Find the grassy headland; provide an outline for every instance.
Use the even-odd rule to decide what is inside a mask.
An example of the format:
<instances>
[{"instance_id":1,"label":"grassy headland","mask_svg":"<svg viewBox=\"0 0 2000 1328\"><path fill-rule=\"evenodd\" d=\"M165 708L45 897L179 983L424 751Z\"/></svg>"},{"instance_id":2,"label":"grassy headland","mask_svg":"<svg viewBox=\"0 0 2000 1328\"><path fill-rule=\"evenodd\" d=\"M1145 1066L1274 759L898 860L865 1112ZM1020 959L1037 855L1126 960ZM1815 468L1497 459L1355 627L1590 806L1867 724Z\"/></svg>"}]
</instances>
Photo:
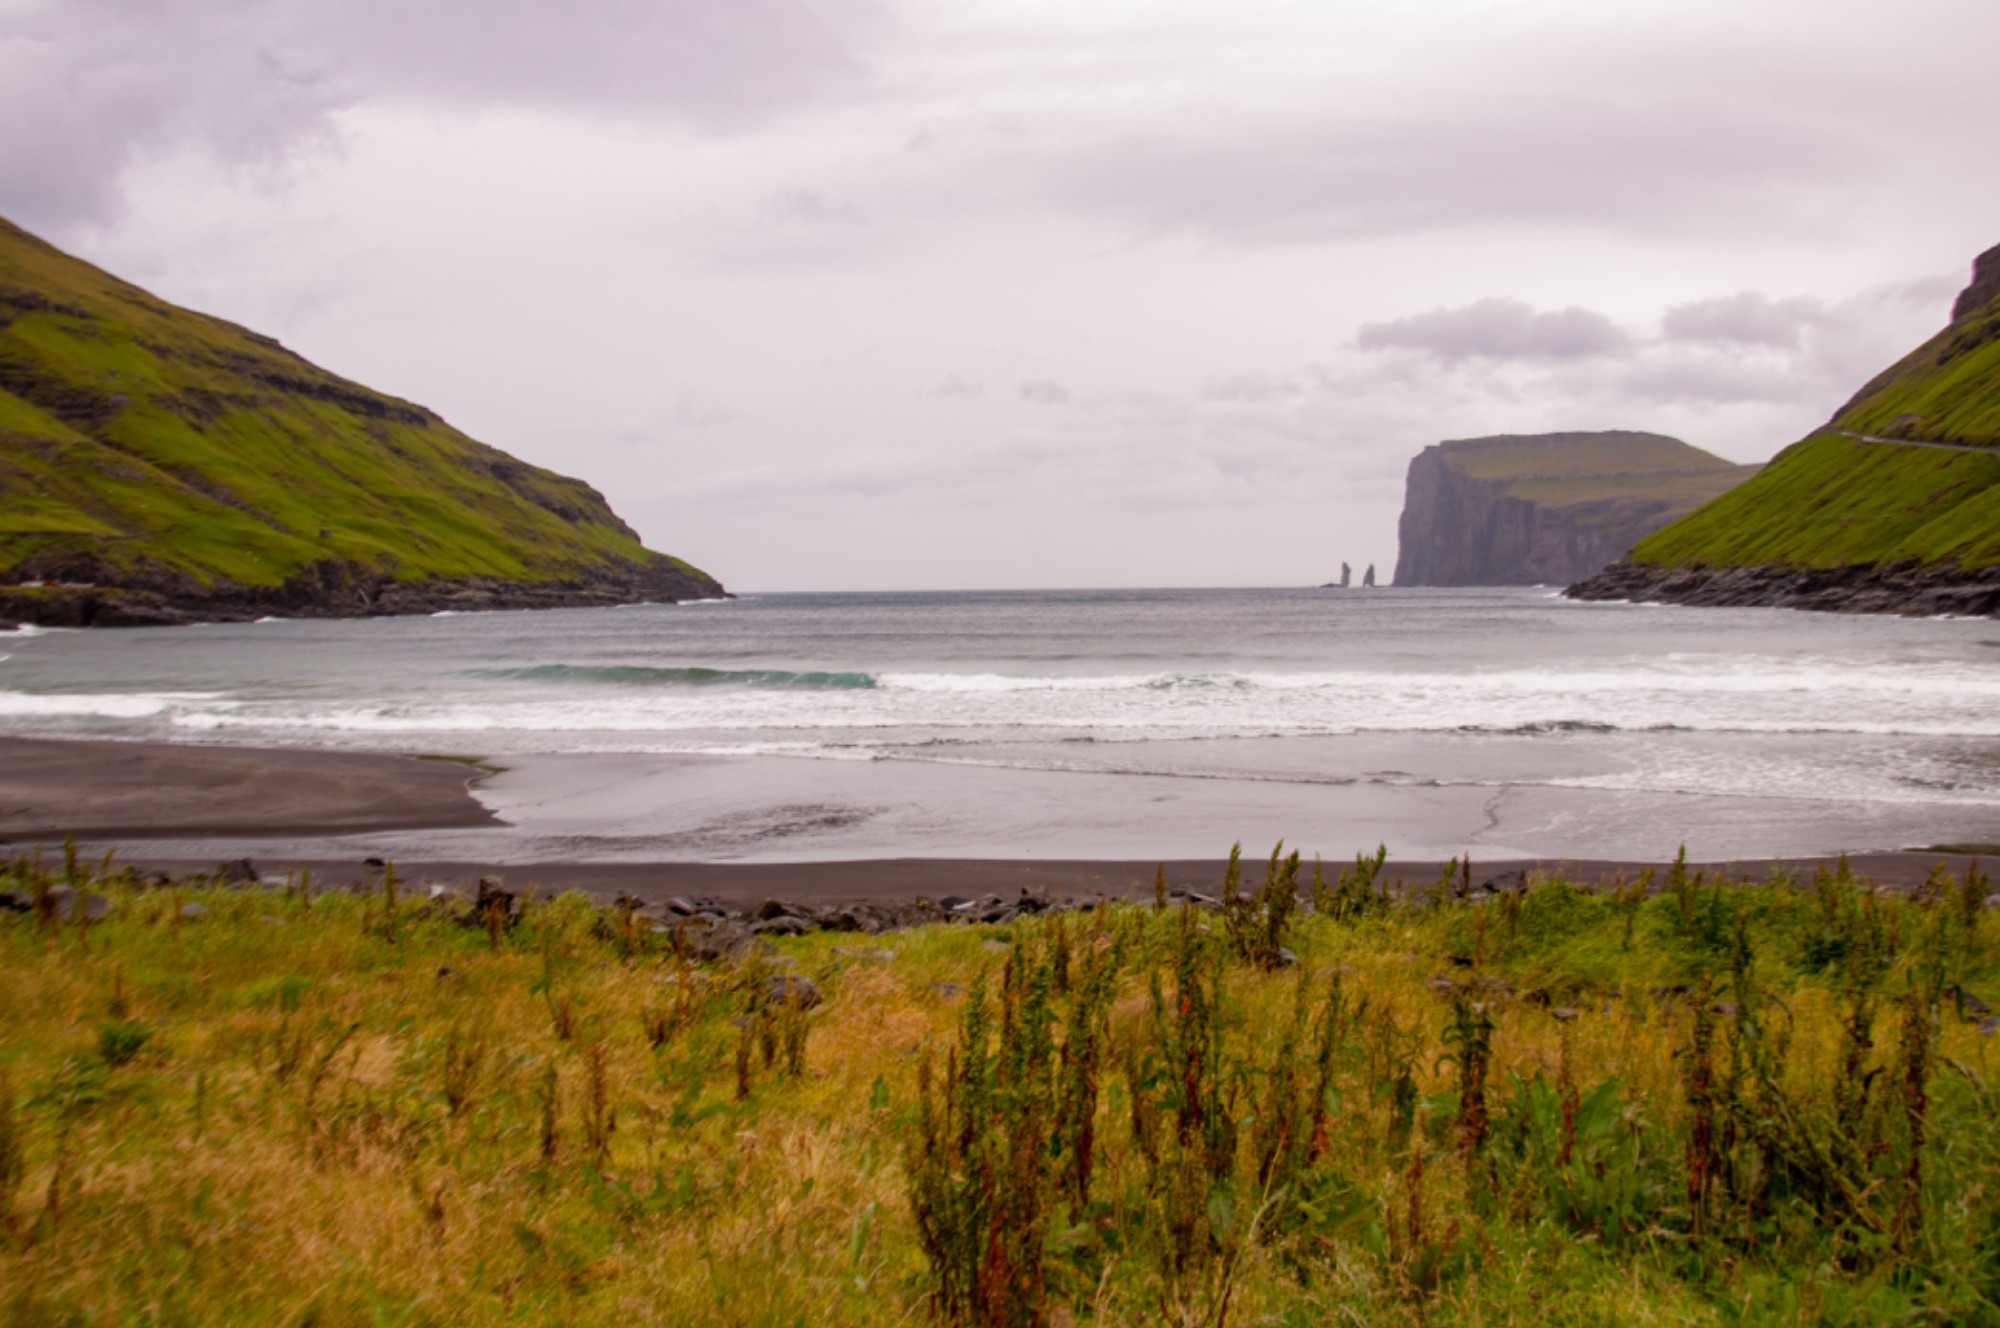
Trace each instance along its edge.
<instances>
[{"instance_id":1,"label":"grassy headland","mask_svg":"<svg viewBox=\"0 0 2000 1328\"><path fill-rule=\"evenodd\" d=\"M1945 563L1977 569L2000 563L2000 453L1871 443L1829 428L1787 448L1755 478L1635 545L1630 558L1646 564L1732 566L1768 564L1828 568L1880 563Z\"/></svg>"},{"instance_id":2,"label":"grassy headland","mask_svg":"<svg viewBox=\"0 0 2000 1328\"><path fill-rule=\"evenodd\" d=\"M1795 603L1804 606L1992 613L2000 603L1992 572L2000 566L2000 293L2000 249L1983 255L1948 327L1862 388L1824 428L1785 449L1749 481L1636 543L1623 563L1575 588L1582 598L1660 598L1700 603Z\"/></svg>"},{"instance_id":3,"label":"grassy headland","mask_svg":"<svg viewBox=\"0 0 2000 1328\"><path fill-rule=\"evenodd\" d=\"M1499 436L1448 441L1428 447L1412 461L1407 478L1395 578L1397 585L1565 584L1603 568L1644 535L1743 483L1758 467L1736 465L1668 436L1628 431Z\"/></svg>"},{"instance_id":4,"label":"grassy headland","mask_svg":"<svg viewBox=\"0 0 2000 1328\"><path fill-rule=\"evenodd\" d=\"M1985 568L2000 562L2000 297L1962 312L1951 325L1862 388L1823 429L1781 452L1755 479L1634 546L1631 557L1639 562L1732 564L1777 562L1816 567L1915 561ZM1994 450L1991 454L1860 441L1866 436Z\"/></svg>"},{"instance_id":5,"label":"grassy headland","mask_svg":"<svg viewBox=\"0 0 2000 1328\"><path fill-rule=\"evenodd\" d=\"M1469 898L1455 881L1392 899L1363 864L1293 895L1296 868L1275 859L1263 876L1206 907L1116 905L866 936L779 936L703 965L693 925L665 931L573 895L486 908L374 893L174 887L15 863L16 911L0 911L0 1298L17 1324L893 1323L1840 1323L2000 1321L2000 1107L1979 995L2000 996L2000 927L1977 876L1889 896L1843 874L1726 885L1686 873L1593 895L1556 880ZM49 886L69 878L111 904L98 921Z\"/></svg>"},{"instance_id":6,"label":"grassy headland","mask_svg":"<svg viewBox=\"0 0 2000 1328\"><path fill-rule=\"evenodd\" d=\"M220 319L176 308L0 220L0 579L91 582L105 599L126 591L134 614L171 607L197 615L204 600L216 609L362 612L380 601L382 589L432 583L532 586L653 583L661 597L720 593L711 579L683 563L648 550L589 485L525 463L467 437L427 410L331 375L267 338ZM56 615L73 593L10 590L0 611L30 618Z\"/></svg>"}]
</instances>

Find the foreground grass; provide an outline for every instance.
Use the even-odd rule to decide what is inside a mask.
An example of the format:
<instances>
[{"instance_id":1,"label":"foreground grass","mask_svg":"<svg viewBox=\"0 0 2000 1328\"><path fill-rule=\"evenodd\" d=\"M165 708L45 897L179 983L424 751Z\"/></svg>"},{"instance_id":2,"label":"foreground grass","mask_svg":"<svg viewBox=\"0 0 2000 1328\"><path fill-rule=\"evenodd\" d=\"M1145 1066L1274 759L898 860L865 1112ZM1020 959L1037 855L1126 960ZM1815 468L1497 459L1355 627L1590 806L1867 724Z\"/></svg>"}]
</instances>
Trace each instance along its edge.
<instances>
[{"instance_id":1,"label":"foreground grass","mask_svg":"<svg viewBox=\"0 0 2000 1328\"><path fill-rule=\"evenodd\" d=\"M1411 904L1322 890L1322 912L1277 929L1300 963L1267 972L1219 914L1128 906L993 927L935 925L879 938L820 934L779 941L776 954L703 971L575 895L535 903L515 926L493 932L375 896L139 888L114 877L111 915L95 925L0 911L0 1322L25 1324L920 1323L939 1312L939 1204L973 1223L966 1277L991 1280L1000 1245L1032 1236L1033 1281L985 1322L1490 1323L2000 1322L2000 1132L1988 1039L1960 1013L1959 991L1995 995L2000 928L1973 885L1943 879L1911 901L1838 879L1592 896L1557 882L1479 903L1442 888ZM1086 1027L1102 1033L1084 1138L1095 1172L1068 1198L1075 1136L1045 1132L1013 1178L983 1171L981 1138L1022 1139L1021 1065L1008 1059L1043 1000L1069 1057ZM1170 1124L1192 1099L1196 1059L1229 1141L1188 1199ZM826 998L812 1011L763 999L781 973L807 975ZM960 1121L948 1095L991 1060L986 1114ZM973 1009L1002 1024L996 1060ZM1108 975L1095 1007L1081 993L1091 972Z\"/></svg>"}]
</instances>

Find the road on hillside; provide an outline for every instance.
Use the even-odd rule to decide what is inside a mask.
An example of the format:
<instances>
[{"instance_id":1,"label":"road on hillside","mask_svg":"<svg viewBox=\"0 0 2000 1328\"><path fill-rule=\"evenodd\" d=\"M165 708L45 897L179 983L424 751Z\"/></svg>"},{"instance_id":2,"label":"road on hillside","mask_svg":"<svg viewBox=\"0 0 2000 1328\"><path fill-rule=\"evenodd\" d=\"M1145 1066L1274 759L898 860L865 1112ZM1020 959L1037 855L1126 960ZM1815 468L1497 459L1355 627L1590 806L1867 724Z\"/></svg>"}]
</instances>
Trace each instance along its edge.
<instances>
[{"instance_id":1,"label":"road on hillside","mask_svg":"<svg viewBox=\"0 0 2000 1328\"><path fill-rule=\"evenodd\" d=\"M1908 446L1913 446L1981 453L1989 455L2000 455L1994 448L1975 445L1956 444L1858 434L1846 431L1828 430L1832 434L1864 442Z\"/></svg>"}]
</instances>

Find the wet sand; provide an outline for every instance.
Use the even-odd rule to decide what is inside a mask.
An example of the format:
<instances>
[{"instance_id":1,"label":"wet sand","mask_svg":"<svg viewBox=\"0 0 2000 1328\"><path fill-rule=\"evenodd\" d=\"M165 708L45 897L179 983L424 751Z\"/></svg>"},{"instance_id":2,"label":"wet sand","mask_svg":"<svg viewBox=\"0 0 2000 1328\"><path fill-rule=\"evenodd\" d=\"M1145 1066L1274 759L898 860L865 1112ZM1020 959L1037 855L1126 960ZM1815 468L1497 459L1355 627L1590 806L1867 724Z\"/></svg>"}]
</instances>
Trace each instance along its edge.
<instances>
[{"instance_id":1,"label":"wet sand","mask_svg":"<svg viewBox=\"0 0 2000 1328\"><path fill-rule=\"evenodd\" d=\"M468 792L480 769L455 762L369 753L0 737L0 843L143 838L162 835L293 835L494 825L499 819Z\"/></svg>"},{"instance_id":2,"label":"wet sand","mask_svg":"<svg viewBox=\"0 0 2000 1328\"><path fill-rule=\"evenodd\" d=\"M336 886L367 880L375 850L362 841L329 853L325 838L381 831L474 829L507 825L470 792L485 770L452 761L368 753L137 743L0 738L0 842L13 852L73 835L95 854L115 844L120 861L177 875L204 871L249 852L259 872L276 877L305 867L321 885ZM811 903L898 902L949 895L1015 897L1024 887L1074 898L1151 897L1156 871L1164 864L1169 886L1214 894L1226 865L1220 857L1175 859L967 856L856 857L801 861L592 860L581 853L575 859L500 860L433 852L395 853L399 876L470 890L485 876L500 876L510 888L577 889L608 896L626 892L649 903L678 895L705 895L738 905L776 897ZM1474 854L1474 885L1539 870L1593 886L1666 864L1632 859ZM1906 888L1919 883L1940 863L1959 873L1969 864L1966 854L1928 850L1856 854L1855 871L1882 884ZM1830 858L1734 858L1704 865L1736 877L1764 877L1774 868L1807 873ZM1443 862L1434 856L1391 858L1383 879L1427 890L1438 880ZM323 851L299 851L284 842L303 838L320 842ZM1253 878L1262 868L1254 858L1245 867Z\"/></svg>"}]
</instances>

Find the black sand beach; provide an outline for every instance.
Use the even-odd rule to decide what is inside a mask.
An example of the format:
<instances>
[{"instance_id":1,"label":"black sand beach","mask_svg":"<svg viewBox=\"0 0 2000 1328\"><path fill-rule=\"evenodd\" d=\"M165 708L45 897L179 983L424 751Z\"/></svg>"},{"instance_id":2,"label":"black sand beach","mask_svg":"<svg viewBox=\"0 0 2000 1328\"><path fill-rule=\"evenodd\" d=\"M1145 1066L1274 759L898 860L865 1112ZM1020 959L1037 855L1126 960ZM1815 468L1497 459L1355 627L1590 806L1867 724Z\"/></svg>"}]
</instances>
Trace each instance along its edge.
<instances>
[{"instance_id":1,"label":"black sand beach","mask_svg":"<svg viewBox=\"0 0 2000 1328\"><path fill-rule=\"evenodd\" d=\"M357 752L0 738L0 841L11 852L58 847L66 835L90 844L126 841L122 861L174 874L211 870L223 856L186 856L186 842L208 836L300 836L497 824L467 788L479 773L457 762ZM801 902L902 902L951 894L1016 896L1023 888L1074 898L1149 896L1161 866L1171 887L1214 892L1222 880L1223 858L1169 860L1009 860L1005 858L882 858L820 862L474 862L466 860L405 860L395 865L406 880L472 889L483 876L498 876L511 887L632 895L649 902L693 893L743 905L774 897ZM1472 863L1473 884L1514 880L1527 872L1559 872L1581 884L1608 882L1665 864L1601 858L1502 858ZM1960 851L1910 850L1855 854L1853 870L1888 887L1918 885L1941 863L1960 873L1971 859ZM274 877L307 867L326 886L348 885L371 876L365 858L273 856L256 860L258 871ZM1831 858L1741 859L1703 865L1733 876L1762 876L1774 868L1807 872ZM1383 880L1430 887L1442 871L1442 861L1391 858ZM173 838L183 856L149 856L141 845L149 838Z\"/></svg>"},{"instance_id":2,"label":"black sand beach","mask_svg":"<svg viewBox=\"0 0 2000 1328\"><path fill-rule=\"evenodd\" d=\"M477 772L458 762L369 753L0 737L0 843L77 839L124 839L171 835L274 835L479 826L497 821L467 790Z\"/></svg>"},{"instance_id":3,"label":"black sand beach","mask_svg":"<svg viewBox=\"0 0 2000 1328\"><path fill-rule=\"evenodd\" d=\"M460 762L373 753L0 738L0 852L55 849L66 835L93 846L122 840L121 861L178 875L210 870L228 853L200 856L187 851L190 839L334 835L380 830L443 829L493 825L498 819L468 791L480 772ZM489 862L411 858L395 863L403 879L471 890L482 877L499 877L512 889L577 889L606 896L625 893L647 902L702 894L741 907L769 898L816 904L867 902L891 904L946 895L1015 897L1023 888L1069 898L1149 896L1161 866L1171 887L1214 893L1223 878L1224 859L1126 860L911 857L793 862L667 861ZM1597 885L1666 865L1632 860L1543 857L1473 861L1473 884L1511 882L1530 872L1559 872L1579 884ZM1939 863L1962 873L1972 856L1961 852L1912 850L1855 854L1854 871L1884 885L1905 888L1921 883ZM257 857L258 872L276 877L303 868L328 887L367 880L371 867L359 853L354 857ZM1757 878L1778 869L1809 872L1830 857L1788 857L1703 863L1712 871ZM1439 879L1442 861L1391 858L1383 879L1425 889ZM142 846L147 839L175 840L175 856L149 856Z\"/></svg>"}]
</instances>

